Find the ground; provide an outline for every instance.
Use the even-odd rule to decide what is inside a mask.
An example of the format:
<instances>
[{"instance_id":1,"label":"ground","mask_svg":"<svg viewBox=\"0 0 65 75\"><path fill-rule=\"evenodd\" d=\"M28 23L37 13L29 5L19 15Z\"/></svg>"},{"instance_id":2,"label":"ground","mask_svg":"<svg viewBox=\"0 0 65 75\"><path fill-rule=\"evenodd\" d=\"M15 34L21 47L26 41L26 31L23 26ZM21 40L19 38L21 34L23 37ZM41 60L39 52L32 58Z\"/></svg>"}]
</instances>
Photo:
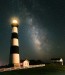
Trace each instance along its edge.
<instances>
[{"instance_id":1,"label":"ground","mask_svg":"<svg viewBox=\"0 0 65 75\"><path fill-rule=\"evenodd\" d=\"M20 69L11 71L1 72L0 75L65 75L65 66L61 66L57 65L57 66L52 65L54 66L48 65L44 67L31 68L27 69Z\"/></svg>"}]
</instances>

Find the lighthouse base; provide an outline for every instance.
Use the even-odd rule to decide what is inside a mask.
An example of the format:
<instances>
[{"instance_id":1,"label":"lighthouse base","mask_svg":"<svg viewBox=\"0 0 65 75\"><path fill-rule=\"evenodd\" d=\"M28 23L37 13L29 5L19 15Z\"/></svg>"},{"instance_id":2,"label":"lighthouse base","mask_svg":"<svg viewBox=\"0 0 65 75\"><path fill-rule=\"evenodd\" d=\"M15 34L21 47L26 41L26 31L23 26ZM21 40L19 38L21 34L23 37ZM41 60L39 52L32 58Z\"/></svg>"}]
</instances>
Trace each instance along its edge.
<instances>
[{"instance_id":1,"label":"lighthouse base","mask_svg":"<svg viewBox=\"0 0 65 75\"><path fill-rule=\"evenodd\" d=\"M9 64L10 67L14 67L14 68L18 67L19 68L20 67L20 63L16 63L14 64Z\"/></svg>"},{"instance_id":2,"label":"lighthouse base","mask_svg":"<svg viewBox=\"0 0 65 75\"><path fill-rule=\"evenodd\" d=\"M18 63L14 64L13 63L13 67L20 67L20 64Z\"/></svg>"}]
</instances>

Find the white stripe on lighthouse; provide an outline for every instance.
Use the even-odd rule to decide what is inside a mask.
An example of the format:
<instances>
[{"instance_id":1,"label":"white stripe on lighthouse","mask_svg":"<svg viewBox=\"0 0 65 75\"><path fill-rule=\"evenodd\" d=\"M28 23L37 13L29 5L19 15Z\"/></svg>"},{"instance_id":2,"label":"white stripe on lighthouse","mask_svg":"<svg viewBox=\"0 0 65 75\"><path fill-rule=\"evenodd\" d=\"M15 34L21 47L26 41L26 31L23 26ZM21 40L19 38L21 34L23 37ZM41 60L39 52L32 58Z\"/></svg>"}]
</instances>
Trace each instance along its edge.
<instances>
[{"instance_id":1,"label":"white stripe on lighthouse","mask_svg":"<svg viewBox=\"0 0 65 75\"><path fill-rule=\"evenodd\" d=\"M17 64L15 63L20 63L19 54L15 53L13 54L12 55L12 63Z\"/></svg>"},{"instance_id":2,"label":"white stripe on lighthouse","mask_svg":"<svg viewBox=\"0 0 65 75\"><path fill-rule=\"evenodd\" d=\"M18 28L17 27L13 27L12 29L12 33L15 32L13 33L18 33Z\"/></svg>"},{"instance_id":3,"label":"white stripe on lighthouse","mask_svg":"<svg viewBox=\"0 0 65 75\"><path fill-rule=\"evenodd\" d=\"M19 46L19 42L17 38L13 38L12 41L12 45L15 46Z\"/></svg>"}]
</instances>

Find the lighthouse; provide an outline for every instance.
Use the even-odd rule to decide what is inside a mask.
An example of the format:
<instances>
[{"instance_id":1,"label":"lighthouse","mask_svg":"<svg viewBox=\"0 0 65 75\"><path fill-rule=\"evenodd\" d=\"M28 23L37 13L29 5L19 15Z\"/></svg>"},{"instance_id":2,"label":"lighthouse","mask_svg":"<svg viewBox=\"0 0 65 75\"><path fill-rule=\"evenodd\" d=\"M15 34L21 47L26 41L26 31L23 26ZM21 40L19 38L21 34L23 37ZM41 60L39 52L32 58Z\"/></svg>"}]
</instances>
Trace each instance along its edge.
<instances>
[{"instance_id":1,"label":"lighthouse","mask_svg":"<svg viewBox=\"0 0 65 75\"><path fill-rule=\"evenodd\" d=\"M19 25L17 20L15 18L13 21L12 19L11 27L12 27L11 40L10 55L9 62L10 66L15 67L20 67L20 61L19 50L19 46L18 33L18 27Z\"/></svg>"}]
</instances>

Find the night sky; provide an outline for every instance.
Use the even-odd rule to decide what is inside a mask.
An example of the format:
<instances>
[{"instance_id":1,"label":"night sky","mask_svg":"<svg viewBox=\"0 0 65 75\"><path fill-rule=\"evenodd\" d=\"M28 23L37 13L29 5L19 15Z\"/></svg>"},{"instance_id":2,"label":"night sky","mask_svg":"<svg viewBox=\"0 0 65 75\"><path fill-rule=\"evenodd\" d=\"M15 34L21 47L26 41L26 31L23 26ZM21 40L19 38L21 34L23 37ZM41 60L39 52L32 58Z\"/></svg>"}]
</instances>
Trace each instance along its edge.
<instances>
[{"instance_id":1,"label":"night sky","mask_svg":"<svg viewBox=\"0 0 65 75\"><path fill-rule=\"evenodd\" d=\"M19 18L20 22L19 31L19 40L20 48L19 46L20 54L21 59L34 59L38 60L39 59L45 61L51 60L49 59L52 57L62 57L64 60L65 62L65 0L0 0L0 65L3 64L9 63L10 44L11 40L11 22L10 24L11 18L15 17Z\"/></svg>"}]
</instances>

